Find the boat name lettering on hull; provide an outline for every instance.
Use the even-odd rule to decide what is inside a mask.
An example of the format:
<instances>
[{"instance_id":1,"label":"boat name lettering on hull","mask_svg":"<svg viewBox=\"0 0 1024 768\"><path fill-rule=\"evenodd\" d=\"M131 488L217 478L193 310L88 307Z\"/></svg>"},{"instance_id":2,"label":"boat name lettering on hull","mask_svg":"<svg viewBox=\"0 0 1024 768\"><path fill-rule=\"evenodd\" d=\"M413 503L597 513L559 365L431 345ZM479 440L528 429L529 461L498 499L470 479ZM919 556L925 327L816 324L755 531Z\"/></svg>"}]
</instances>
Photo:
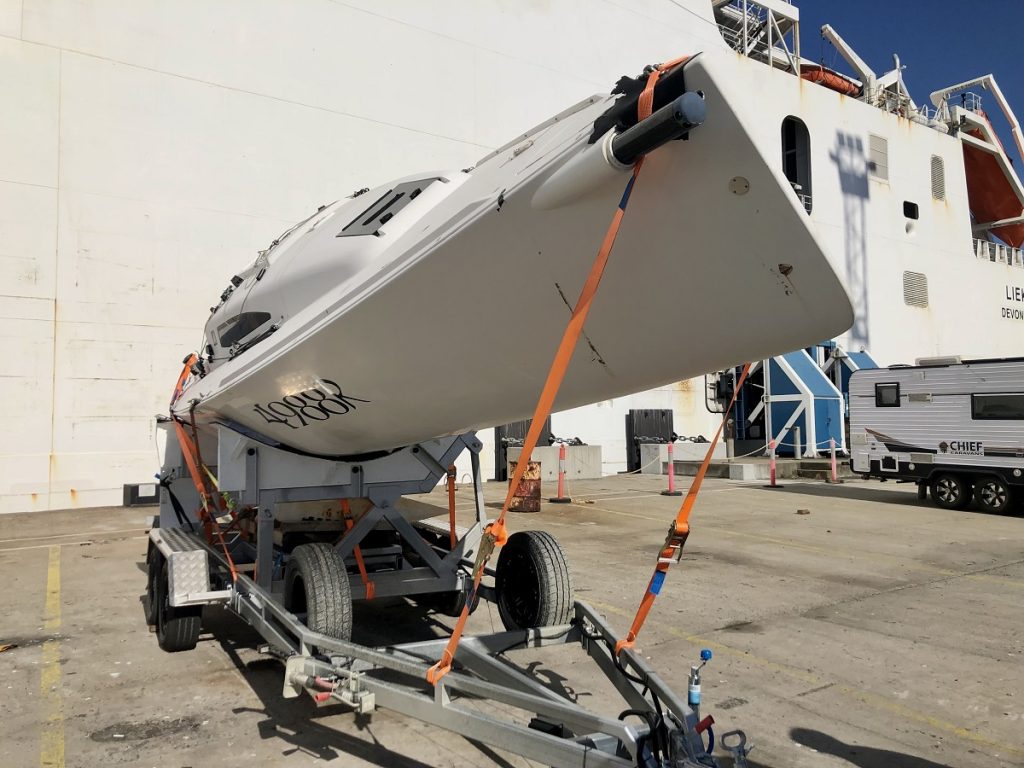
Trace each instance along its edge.
<instances>
[{"instance_id":1,"label":"boat name lettering on hull","mask_svg":"<svg viewBox=\"0 0 1024 768\"><path fill-rule=\"evenodd\" d=\"M356 409L357 404L364 404L372 401L344 394L336 382L326 379L318 379L318 387L283 397L279 400L269 402L264 405L256 404L252 409L269 424L281 424L293 429L300 429L316 422L326 421L335 416L343 416Z\"/></svg>"}]
</instances>

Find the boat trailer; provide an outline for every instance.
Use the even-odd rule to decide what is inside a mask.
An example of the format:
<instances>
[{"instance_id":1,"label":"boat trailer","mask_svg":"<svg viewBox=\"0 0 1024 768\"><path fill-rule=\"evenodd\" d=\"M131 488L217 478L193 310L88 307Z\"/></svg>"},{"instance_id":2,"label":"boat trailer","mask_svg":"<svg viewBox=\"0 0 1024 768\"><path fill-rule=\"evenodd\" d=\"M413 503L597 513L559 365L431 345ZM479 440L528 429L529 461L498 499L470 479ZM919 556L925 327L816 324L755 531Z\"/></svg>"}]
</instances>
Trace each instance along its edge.
<instances>
[{"instance_id":1,"label":"boat trailer","mask_svg":"<svg viewBox=\"0 0 1024 768\"><path fill-rule=\"evenodd\" d=\"M253 627L267 643L259 649L284 661L283 695L288 698L309 694L318 705L341 702L361 714L380 706L552 767L602 766L654 768L715 766L713 720L700 714L700 673L711 652L702 651L702 663L690 668L689 696L682 698L629 646L616 652L617 636L600 615L572 595L571 577L561 549L549 534L532 530L512 535L476 594L471 596L474 561L486 520L479 456L482 445L473 433L433 440L363 461L335 461L300 455L264 444L223 425L203 436L199 448L207 457L224 512L213 524L196 519L200 497L173 429L168 429L159 516L149 534L145 607L161 648L171 652L189 650L197 645L203 606L219 604ZM406 596L453 616L482 599L496 603L507 631L461 639L452 671L431 685L426 672L443 653L447 637L373 648L351 641L352 599ZM625 701L619 717L598 714L546 686L511 661L512 651L575 645L595 663ZM475 520L469 528L455 528L452 501L449 527L433 519L447 510L404 497L433 490L467 448L472 461ZM743 768L749 748L741 730L721 736L718 746Z\"/></svg>"}]
</instances>

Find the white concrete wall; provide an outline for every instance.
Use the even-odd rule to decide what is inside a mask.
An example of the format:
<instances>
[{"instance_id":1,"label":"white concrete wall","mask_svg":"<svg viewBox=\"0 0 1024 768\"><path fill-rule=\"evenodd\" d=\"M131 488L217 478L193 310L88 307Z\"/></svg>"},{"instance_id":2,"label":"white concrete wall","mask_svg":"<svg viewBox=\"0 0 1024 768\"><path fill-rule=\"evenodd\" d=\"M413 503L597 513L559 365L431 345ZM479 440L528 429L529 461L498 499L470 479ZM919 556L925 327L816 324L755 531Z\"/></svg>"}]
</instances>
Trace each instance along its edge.
<instances>
[{"instance_id":1,"label":"white concrete wall","mask_svg":"<svg viewBox=\"0 0 1024 768\"><path fill-rule=\"evenodd\" d=\"M119 503L124 482L145 482L158 469L152 416L164 410L182 358L199 343L203 321L229 276L281 231L322 203L418 169L466 166L517 134L590 93L607 92L621 74L637 74L644 65L721 43L706 0L688 0L689 9L658 0L623 3L612 0L384 0L222 0L0 0L0 280L0 424L0 512ZM562 431L587 433L587 428L566 425Z\"/></svg>"}]
</instances>

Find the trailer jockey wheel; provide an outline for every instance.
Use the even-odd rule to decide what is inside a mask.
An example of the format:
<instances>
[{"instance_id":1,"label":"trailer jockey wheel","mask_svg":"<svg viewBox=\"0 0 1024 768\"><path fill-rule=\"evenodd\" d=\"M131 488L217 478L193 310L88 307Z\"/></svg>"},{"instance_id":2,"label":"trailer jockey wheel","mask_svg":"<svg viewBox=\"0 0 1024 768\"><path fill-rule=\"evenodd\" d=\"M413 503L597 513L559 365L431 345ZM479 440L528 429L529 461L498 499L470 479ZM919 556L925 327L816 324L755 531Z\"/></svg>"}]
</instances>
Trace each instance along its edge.
<instances>
[{"instance_id":1,"label":"trailer jockey wheel","mask_svg":"<svg viewBox=\"0 0 1024 768\"><path fill-rule=\"evenodd\" d=\"M169 594L168 563L158 552L160 563L156 581L154 596L156 605L156 614L155 618L157 639L160 649L171 653L195 649L200 634L202 605L174 607L170 605Z\"/></svg>"},{"instance_id":2,"label":"trailer jockey wheel","mask_svg":"<svg viewBox=\"0 0 1024 768\"><path fill-rule=\"evenodd\" d=\"M1011 505L1012 495L1008 486L1002 479L996 476L990 476L982 479L978 482L975 495L980 507L986 511L998 514L1005 514Z\"/></svg>"},{"instance_id":3,"label":"trailer jockey wheel","mask_svg":"<svg viewBox=\"0 0 1024 768\"><path fill-rule=\"evenodd\" d=\"M499 614L506 629L511 630L565 624L572 618L574 600L572 578L564 553L554 537L542 531L526 531L513 534L501 549L496 569L495 584Z\"/></svg>"},{"instance_id":4,"label":"trailer jockey wheel","mask_svg":"<svg viewBox=\"0 0 1024 768\"><path fill-rule=\"evenodd\" d=\"M931 483L931 493L933 502L941 508L959 510L963 509L969 504L972 494L972 486L961 476L949 473L943 473L935 476Z\"/></svg>"},{"instance_id":5,"label":"trailer jockey wheel","mask_svg":"<svg viewBox=\"0 0 1024 768\"><path fill-rule=\"evenodd\" d=\"M285 570L285 608L293 613L306 615L306 625L313 631L337 639L347 641L351 639L352 623L352 599L348 572L345 563L330 544L321 542L296 546Z\"/></svg>"}]
</instances>

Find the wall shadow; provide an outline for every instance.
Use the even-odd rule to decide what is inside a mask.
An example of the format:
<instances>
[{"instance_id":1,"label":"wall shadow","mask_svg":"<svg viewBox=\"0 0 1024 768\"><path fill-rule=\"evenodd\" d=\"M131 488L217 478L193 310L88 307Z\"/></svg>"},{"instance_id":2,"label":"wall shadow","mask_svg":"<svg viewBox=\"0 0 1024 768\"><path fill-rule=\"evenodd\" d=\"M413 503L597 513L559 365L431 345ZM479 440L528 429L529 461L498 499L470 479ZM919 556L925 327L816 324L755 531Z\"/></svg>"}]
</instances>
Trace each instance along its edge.
<instances>
[{"instance_id":1,"label":"wall shadow","mask_svg":"<svg viewBox=\"0 0 1024 768\"><path fill-rule=\"evenodd\" d=\"M847 287L854 311L854 324L849 333L849 348L854 349L870 349L869 324L869 311L867 290L868 272L868 258L866 242L866 210L870 192L868 177L868 161L861 137L837 132L835 146L829 155L838 172L843 204L844 251Z\"/></svg>"},{"instance_id":2,"label":"wall shadow","mask_svg":"<svg viewBox=\"0 0 1024 768\"><path fill-rule=\"evenodd\" d=\"M939 763L928 759L884 749L856 744L849 744L829 735L813 729L792 728L789 736L797 743L823 753L838 757L859 768L954 768L946 763Z\"/></svg>"}]
</instances>

